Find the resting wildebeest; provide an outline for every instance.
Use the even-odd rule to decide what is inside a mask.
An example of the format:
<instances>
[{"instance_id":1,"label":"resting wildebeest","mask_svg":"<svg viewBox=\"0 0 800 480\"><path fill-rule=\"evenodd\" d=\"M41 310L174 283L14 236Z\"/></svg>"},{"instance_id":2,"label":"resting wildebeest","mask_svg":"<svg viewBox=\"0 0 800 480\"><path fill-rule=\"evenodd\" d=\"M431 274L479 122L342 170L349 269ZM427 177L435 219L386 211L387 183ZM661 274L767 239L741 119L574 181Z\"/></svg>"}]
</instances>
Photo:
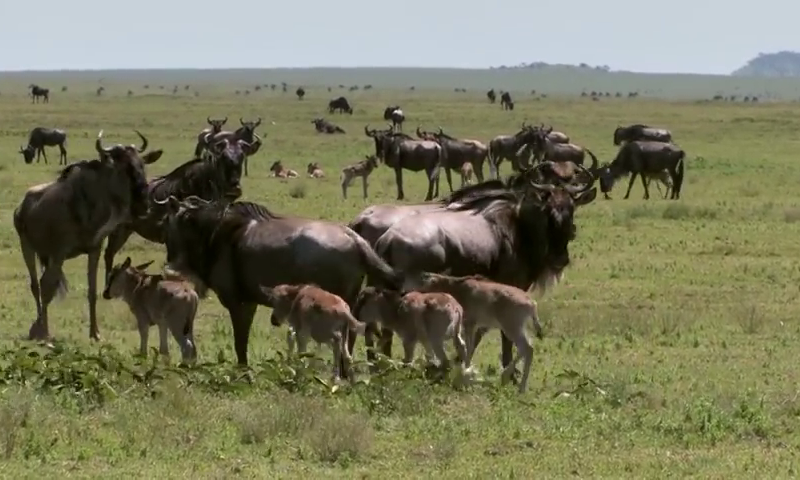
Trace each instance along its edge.
<instances>
[{"instance_id":1,"label":"resting wildebeest","mask_svg":"<svg viewBox=\"0 0 800 480\"><path fill-rule=\"evenodd\" d=\"M398 194L397 199L403 201L404 195L402 173L403 168L413 172L425 171L428 181L428 189L425 200L430 200L439 194L439 174L440 166L445 163L444 150L437 142L426 140L418 140L402 133L391 131L369 130L368 124L365 128L365 134L375 139L376 156L380 159L390 168L394 168Z\"/></svg>"},{"instance_id":2,"label":"resting wildebeest","mask_svg":"<svg viewBox=\"0 0 800 480\"><path fill-rule=\"evenodd\" d=\"M451 174L453 170L460 172L462 167L465 162L469 162L472 166L472 170L476 173L479 182L483 182L483 165L488 155L488 149L483 143L476 140L466 139L456 139L444 133L441 126L438 132L422 132L418 126L416 132L417 136L422 139L435 141L440 144L445 151L445 161L442 166L444 170L451 193L453 189Z\"/></svg>"},{"instance_id":3,"label":"resting wildebeest","mask_svg":"<svg viewBox=\"0 0 800 480\"><path fill-rule=\"evenodd\" d=\"M208 134L216 134L222 132L222 127L226 124L228 117L226 116L223 120L207 118L207 122L210 126L205 128L198 134L196 146L194 154L196 158L201 156L206 147L206 138Z\"/></svg>"},{"instance_id":4,"label":"resting wildebeest","mask_svg":"<svg viewBox=\"0 0 800 480\"><path fill-rule=\"evenodd\" d=\"M513 102L512 100L509 92L503 92L501 96L501 107L505 110L513 110Z\"/></svg>"},{"instance_id":5,"label":"resting wildebeest","mask_svg":"<svg viewBox=\"0 0 800 480\"><path fill-rule=\"evenodd\" d=\"M44 156L45 165L48 163L44 147L47 146L58 146L60 151L59 164L67 165L67 152L65 147L67 134L64 130L40 127L36 127L31 130L28 139L28 144L24 147L21 146L19 151L22 155L26 164L32 163L35 155L38 164L40 156Z\"/></svg>"},{"instance_id":6,"label":"resting wildebeest","mask_svg":"<svg viewBox=\"0 0 800 480\"><path fill-rule=\"evenodd\" d=\"M342 96L337 98L330 101L328 107L329 113L333 113L338 110L341 114L345 113L353 114L353 110L350 105L346 98Z\"/></svg>"},{"instance_id":7,"label":"resting wildebeest","mask_svg":"<svg viewBox=\"0 0 800 480\"><path fill-rule=\"evenodd\" d=\"M523 151L525 146L534 142L536 137L536 130L528 126L523 122L519 131L512 135L498 135L489 142L488 151L488 156L490 172L496 179L500 179L499 169L500 163L505 159L509 160L512 166L513 171L518 172L528 167L527 150Z\"/></svg>"},{"instance_id":8,"label":"resting wildebeest","mask_svg":"<svg viewBox=\"0 0 800 480\"><path fill-rule=\"evenodd\" d=\"M494 90L495 89L490 89L486 94L488 99L490 103L494 104L496 100L496 94Z\"/></svg>"},{"instance_id":9,"label":"resting wildebeest","mask_svg":"<svg viewBox=\"0 0 800 480\"><path fill-rule=\"evenodd\" d=\"M251 145L243 140L231 141L224 139L210 145L210 155L203 158L196 158L181 165L165 175L152 179L147 185L147 199L149 208L146 216L135 218L130 222L122 224L110 233L104 255L106 282L113 265L114 257L134 232L146 240L160 244L164 243L164 224L167 212L163 206L156 203L154 199L161 199L173 196L179 200L192 196L199 196L210 201L217 201L222 199L235 200L242 195L241 181L243 165L248 150L256 149L258 145Z\"/></svg>"},{"instance_id":10,"label":"resting wildebeest","mask_svg":"<svg viewBox=\"0 0 800 480\"><path fill-rule=\"evenodd\" d=\"M208 146L226 140L232 143L242 140L253 147L248 149L244 158L244 175L248 176L248 158L256 153L262 145L262 139L255 133L255 129L261 124L262 120L260 116L256 121L244 121L240 116L240 122L241 126L233 132L229 131L221 131L206 137L205 147L208 152ZM264 137L268 136L265 132Z\"/></svg>"},{"instance_id":11,"label":"resting wildebeest","mask_svg":"<svg viewBox=\"0 0 800 480\"><path fill-rule=\"evenodd\" d=\"M533 138L530 144L534 153L534 157L540 161L550 161L561 162L570 161L577 164L582 165L584 161L586 152L596 162L596 156L587 148L575 144L567 143L556 143L551 141L548 136L552 131L552 127L546 128L537 128L533 130Z\"/></svg>"},{"instance_id":12,"label":"resting wildebeest","mask_svg":"<svg viewBox=\"0 0 800 480\"><path fill-rule=\"evenodd\" d=\"M32 103L38 103L40 97L42 97L44 103L49 103L49 89L40 87L32 83L29 87L31 91Z\"/></svg>"},{"instance_id":13,"label":"resting wildebeest","mask_svg":"<svg viewBox=\"0 0 800 480\"><path fill-rule=\"evenodd\" d=\"M398 105L386 107L384 111L383 118L388 121L390 120L395 131L402 131L402 126L405 120L405 116L403 112Z\"/></svg>"},{"instance_id":14,"label":"resting wildebeest","mask_svg":"<svg viewBox=\"0 0 800 480\"><path fill-rule=\"evenodd\" d=\"M366 275L371 276L371 281L391 287L399 288L400 276L377 255L365 240L346 226L331 222L277 214L260 205L251 202L209 203L195 197L182 201L170 197L161 201L170 207L166 239L168 269L178 272L194 283L202 298L208 289L215 292L220 302L229 312L233 329L235 350L239 364L247 364L248 341L253 318L258 305L269 304L260 288L283 284L312 284L341 297L350 305L354 304Z\"/></svg>"},{"instance_id":15,"label":"resting wildebeest","mask_svg":"<svg viewBox=\"0 0 800 480\"><path fill-rule=\"evenodd\" d=\"M609 165L605 165L600 171L600 187L606 198L611 198L607 195L611 190L615 181L625 175L630 174L631 176L626 194L624 198L627 199L637 175L641 175L643 187L645 192L644 199L649 199L648 181L647 177L657 177L664 169L668 171L673 183L670 199L679 199L684 175L685 152L679 147L671 143L650 141L632 141L624 144L620 149L616 157Z\"/></svg>"},{"instance_id":16,"label":"resting wildebeest","mask_svg":"<svg viewBox=\"0 0 800 480\"><path fill-rule=\"evenodd\" d=\"M305 91L302 87L298 87L297 91L296 89L296 94L298 98L298 100L303 100L304 97L306 92Z\"/></svg>"},{"instance_id":17,"label":"resting wildebeest","mask_svg":"<svg viewBox=\"0 0 800 480\"><path fill-rule=\"evenodd\" d=\"M628 142L640 140L645 141L652 141L672 143L672 135L670 131L665 129L652 127L642 124L635 124L625 127L621 126L615 129L613 139L615 145L619 145L623 142Z\"/></svg>"},{"instance_id":18,"label":"resting wildebeest","mask_svg":"<svg viewBox=\"0 0 800 480\"><path fill-rule=\"evenodd\" d=\"M147 147L147 140L141 133L136 132L142 140L142 147L117 145L103 148L101 130L95 143L99 159L74 163L63 169L56 180L29 188L13 215L15 229L19 237L22 254L30 279L30 290L36 304L37 317L29 329L29 339L45 339L49 337L48 307L57 292L65 294L68 286L62 268L65 261L83 255L88 255L87 272L90 338L97 340L99 336L96 314L97 288L97 273L103 241L117 227L147 213L147 182L144 165L157 161L164 152L157 150L141 155ZM37 257L43 269L41 277L37 279Z\"/></svg>"},{"instance_id":19,"label":"resting wildebeest","mask_svg":"<svg viewBox=\"0 0 800 480\"><path fill-rule=\"evenodd\" d=\"M573 217L575 207L589 203L596 198L597 190L593 185L595 180L585 167L580 166L590 181L582 185L557 185L536 183L537 170L543 168L541 163L509 178L506 182L491 180L461 189L442 201L442 207L403 217L386 230L375 244L375 251L400 272L441 272L447 269L455 276L482 275L494 281L528 290L533 286L543 292L559 279L570 261L568 247L576 232ZM511 343L503 336L503 366L511 362ZM391 338L390 334L384 336L384 353L390 356Z\"/></svg>"},{"instance_id":20,"label":"resting wildebeest","mask_svg":"<svg viewBox=\"0 0 800 480\"><path fill-rule=\"evenodd\" d=\"M314 118L311 122L315 127L316 131L319 133L334 134L339 133L343 134L346 133L344 129L322 118Z\"/></svg>"}]
</instances>

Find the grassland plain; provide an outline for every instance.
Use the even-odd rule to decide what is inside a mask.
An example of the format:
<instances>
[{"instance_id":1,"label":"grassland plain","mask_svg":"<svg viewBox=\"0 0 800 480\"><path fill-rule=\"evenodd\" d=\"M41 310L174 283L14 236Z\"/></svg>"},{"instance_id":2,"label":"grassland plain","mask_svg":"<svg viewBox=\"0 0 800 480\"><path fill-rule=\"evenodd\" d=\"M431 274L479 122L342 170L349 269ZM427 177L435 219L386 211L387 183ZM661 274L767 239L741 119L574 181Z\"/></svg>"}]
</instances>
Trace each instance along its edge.
<instances>
[{"instance_id":1,"label":"grassland plain","mask_svg":"<svg viewBox=\"0 0 800 480\"><path fill-rule=\"evenodd\" d=\"M344 136L316 135L309 120L323 113L331 92L311 87L304 101L279 92L230 93L239 85L220 85L196 98L189 89L175 95L143 92L142 83L171 85L173 78L138 79L96 98L94 82L74 83L62 94L57 73L38 79L54 91L50 104L32 105L24 93L25 80L0 81L0 180L0 320L0 472L7 478L56 474L76 477L163 478L295 478L322 475L338 478L501 478L619 477L788 478L797 476L800 427L799 345L800 211L795 190L799 176L800 109L791 103L733 104L614 99L597 102L578 98L519 99L513 113L485 103L482 93L379 89L346 93L356 109L352 116L326 115L348 131ZM96 131L105 129L107 141L133 142L132 128L141 129L165 156L148 170L150 176L165 173L189 158L206 115L264 119L265 146L251 161L243 196L280 212L346 222L369 204L395 201L393 173L381 167L372 180L369 200L362 201L357 184L348 200L340 199L339 170L374 150L362 130L366 122L378 127L384 105L400 103L409 117L406 128L441 126L453 135L486 140L515 130L522 120L552 124L606 160L613 158L612 131L619 124L641 122L668 127L688 154L682 200L643 199L638 181L629 200L623 200L625 180L616 187L611 201L598 200L577 212L578 235L571 249L574 262L561 285L539 301L547 337L537 344L530 392L520 397L512 387L500 388L495 370L500 349L496 333L480 348L478 363L488 382L463 389L427 382L419 371L390 370L364 384L332 391L311 378L310 368L280 360L284 334L269 325L266 307L258 311L251 341L252 385L236 377L229 319L213 295L201 305L196 333L202 368L176 374L160 367L137 376L126 373L120 364L144 372L149 362L132 359L139 342L132 317L121 302L99 301L103 350L88 341L85 258L70 261L65 267L72 291L51 307L51 331L65 350L42 362L19 350L35 311L12 223L12 212L29 186L54 179L58 168L54 150L49 164L24 165L16 152L30 128L39 124L67 129L70 159L91 158ZM309 161L318 161L328 174L324 180L268 178L267 166L276 158L300 172ZM165 249L133 236L116 259L162 260ZM422 200L426 186L422 175L405 174L409 201ZM361 340L355 357L364 359Z\"/></svg>"}]
</instances>

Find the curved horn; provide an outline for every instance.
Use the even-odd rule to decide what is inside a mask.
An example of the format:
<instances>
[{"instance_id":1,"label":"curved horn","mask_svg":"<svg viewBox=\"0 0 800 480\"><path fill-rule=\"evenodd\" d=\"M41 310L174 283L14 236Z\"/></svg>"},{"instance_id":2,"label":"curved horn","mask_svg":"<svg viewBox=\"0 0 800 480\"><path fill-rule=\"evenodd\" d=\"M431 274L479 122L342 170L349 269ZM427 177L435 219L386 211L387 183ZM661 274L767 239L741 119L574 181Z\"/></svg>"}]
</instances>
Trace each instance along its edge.
<instances>
[{"instance_id":1,"label":"curved horn","mask_svg":"<svg viewBox=\"0 0 800 480\"><path fill-rule=\"evenodd\" d=\"M443 130L441 126L438 126L439 131L439 135L443 135Z\"/></svg>"},{"instance_id":2,"label":"curved horn","mask_svg":"<svg viewBox=\"0 0 800 480\"><path fill-rule=\"evenodd\" d=\"M523 122L521 124L521 129L523 129L523 130L527 128L526 122L524 119Z\"/></svg>"},{"instance_id":3,"label":"curved horn","mask_svg":"<svg viewBox=\"0 0 800 480\"><path fill-rule=\"evenodd\" d=\"M366 124L364 128L365 135L368 136L373 137L374 135L374 133L369 130L368 127L370 125Z\"/></svg>"},{"instance_id":4,"label":"curved horn","mask_svg":"<svg viewBox=\"0 0 800 480\"><path fill-rule=\"evenodd\" d=\"M599 162L596 156L590 150L586 149L585 149L588 154L592 157L592 164L590 168L589 167L590 172L596 172L599 166Z\"/></svg>"},{"instance_id":5,"label":"curved horn","mask_svg":"<svg viewBox=\"0 0 800 480\"><path fill-rule=\"evenodd\" d=\"M227 122L228 118L229 117L225 116L221 123L224 125Z\"/></svg>"},{"instance_id":6,"label":"curved horn","mask_svg":"<svg viewBox=\"0 0 800 480\"><path fill-rule=\"evenodd\" d=\"M105 149L102 145L102 142L103 130L100 130L97 137L95 144L96 151L101 155L103 155L107 154L111 151L113 147L105 147Z\"/></svg>"},{"instance_id":7,"label":"curved horn","mask_svg":"<svg viewBox=\"0 0 800 480\"><path fill-rule=\"evenodd\" d=\"M424 138L425 136L420 130L421 126L419 124L416 129L416 135L420 138Z\"/></svg>"},{"instance_id":8,"label":"curved horn","mask_svg":"<svg viewBox=\"0 0 800 480\"><path fill-rule=\"evenodd\" d=\"M144 270L151 265L154 261L155 260L150 260L152 261L149 261L134 267L137 270L143 271Z\"/></svg>"},{"instance_id":9,"label":"curved horn","mask_svg":"<svg viewBox=\"0 0 800 480\"><path fill-rule=\"evenodd\" d=\"M568 185L564 186L564 189L571 194L576 195L587 191L594 185L595 179L591 172L582 165L576 164L576 167L587 174L591 180L582 186L572 185Z\"/></svg>"},{"instance_id":10,"label":"curved horn","mask_svg":"<svg viewBox=\"0 0 800 480\"><path fill-rule=\"evenodd\" d=\"M244 122L245 123L242 118L241 116L240 118L240 123L243 127L244 126Z\"/></svg>"},{"instance_id":11,"label":"curved horn","mask_svg":"<svg viewBox=\"0 0 800 480\"><path fill-rule=\"evenodd\" d=\"M209 125L213 125L212 120L211 122L210 116L207 116L207 122Z\"/></svg>"},{"instance_id":12,"label":"curved horn","mask_svg":"<svg viewBox=\"0 0 800 480\"><path fill-rule=\"evenodd\" d=\"M259 116L257 120L254 125L254 128L259 126L261 124L262 120L260 116Z\"/></svg>"},{"instance_id":13,"label":"curved horn","mask_svg":"<svg viewBox=\"0 0 800 480\"><path fill-rule=\"evenodd\" d=\"M146 137L140 132L138 130L134 130L135 133L139 136L142 141L142 146L136 150L140 153L143 153L146 149L148 145L148 141Z\"/></svg>"},{"instance_id":14,"label":"curved horn","mask_svg":"<svg viewBox=\"0 0 800 480\"><path fill-rule=\"evenodd\" d=\"M556 189L556 186L549 184L540 184L530 180L530 184L534 189L551 192Z\"/></svg>"}]
</instances>

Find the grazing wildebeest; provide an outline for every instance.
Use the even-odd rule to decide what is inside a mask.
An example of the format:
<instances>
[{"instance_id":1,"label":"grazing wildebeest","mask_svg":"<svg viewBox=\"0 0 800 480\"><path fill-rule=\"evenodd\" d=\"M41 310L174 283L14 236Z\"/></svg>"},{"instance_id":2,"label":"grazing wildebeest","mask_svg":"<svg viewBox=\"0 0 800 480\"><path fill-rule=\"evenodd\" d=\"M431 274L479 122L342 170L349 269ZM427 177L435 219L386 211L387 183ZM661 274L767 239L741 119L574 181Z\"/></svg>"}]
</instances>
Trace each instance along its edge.
<instances>
[{"instance_id":1,"label":"grazing wildebeest","mask_svg":"<svg viewBox=\"0 0 800 480\"><path fill-rule=\"evenodd\" d=\"M205 128L198 134L196 146L194 154L196 158L199 158L202 154L206 147L206 139L209 133L210 134L214 135L222 131L222 127L226 124L228 117L226 116L223 120L207 118L207 122L209 126Z\"/></svg>"},{"instance_id":2,"label":"grazing wildebeest","mask_svg":"<svg viewBox=\"0 0 800 480\"><path fill-rule=\"evenodd\" d=\"M289 169L283 165L281 160L276 160L269 169L270 173L271 171L270 176L278 178L294 178L298 177L298 173L295 170Z\"/></svg>"},{"instance_id":3,"label":"grazing wildebeest","mask_svg":"<svg viewBox=\"0 0 800 480\"><path fill-rule=\"evenodd\" d=\"M30 84L29 87L31 91L32 103L38 103L40 96L44 103L49 103L49 89L40 87L40 86L34 84Z\"/></svg>"},{"instance_id":4,"label":"grazing wildebeest","mask_svg":"<svg viewBox=\"0 0 800 480\"><path fill-rule=\"evenodd\" d=\"M342 134L346 133L344 129L322 118L316 118L311 121L315 128L318 133L335 134L339 133Z\"/></svg>"},{"instance_id":5,"label":"grazing wildebeest","mask_svg":"<svg viewBox=\"0 0 800 480\"><path fill-rule=\"evenodd\" d=\"M313 284L344 299L350 305L354 304L365 276L369 276L372 282L396 288L401 280L400 276L377 255L365 240L349 228L334 222L275 214L263 206L251 202L209 203L197 198L181 201L171 197L162 201L171 208L167 231L167 267L182 274L193 283L202 299L208 288L215 292L220 302L229 312L233 329L235 350L239 364L247 364L247 352L250 329L257 306L269 303L260 287L273 287L280 284Z\"/></svg>"},{"instance_id":6,"label":"grazing wildebeest","mask_svg":"<svg viewBox=\"0 0 800 480\"><path fill-rule=\"evenodd\" d=\"M368 195L368 178L372 172L378 165L378 160L376 156L372 155L366 155L364 160L355 164L347 166L342 170L341 181L341 185L343 197L345 200L347 197L347 188L355 178L362 178L363 194L363 198L366 199Z\"/></svg>"},{"instance_id":7,"label":"grazing wildebeest","mask_svg":"<svg viewBox=\"0 0 800 480\"><path fill-rule=\"evenodd\" d=\"M298 87L297 91L296 89L296 94L298 98L298 100L303 100L304 97L306 92L305 91L303 87Z\"/></svg>"},{"instance_id":8,"label":"grazing wildebeest","mask_svg":"<svg viewBox=\"0 0 800 480\"><path fill-rule=\"evenodd\" d=\"M513 102L512 100L509 92L503 92L501 96L501 107L505 110L513 110Z\"/></svg>"},{"instance_id":9,"label":"grazing wildebeest","mask_svg":"<svg viewBox=\"0 0 800 480\"><path fill-rule=\"evenodd\" d=\"M398 194L397 199L404 200L402 170L404 169L414 172L425 171L428 181L428 189L425 199L427 202L439 194L439 174L440 166L444 164L446 159L444 150L437 142L426 140L418 140L399 132L395 132L391 129L387 131L369 130L368 124L365 128L365 135L375 138L376 150L376 156L384 162L389 167L394 169Z\"/></svg>"},{"instance_id":10,"label":"grazing wildebeest","mask_svg":"<svg viewBox=\"0 0 800 480\"><path fill-rule=\"evenodd\" d=\"M291 285L281 284L273 288L261 287L264 297L272 303L266 304L273 309L270 321L271 325L278 327L285 323L289 324L287 335L287 352L290 357L294 353L295 343L299 354L305 353L310 339L314 340L317 344L330 346L333 353L333 376L338 380L342 371L340 365L349 380L354 380L351 351L347 349L346 331L351 330L362 335L365 331L366 324L358 321L352 313L348 304L339 296L324 290L314 285Z\"/></svg>"},{"instance_id":11,"label":"grazing wildebeest","mask_svg":"<svg viewBox=\"0 0 800 480\"><path fill-rule=\"evenodd\" d=\"M401 272L441 272L448 268L456 276L481 274L493 281L518 287L526 291L533 287L543 292L560 279L563 272L570 262L568 246L577 232L572 218L576 207L588 204L596 198L597 189L593 187L595 179L584 166L578 166L590 180L582 185L564 185L542 184L534 181L542 163L510 177L506 182L491 180L461 189L442 201L443 208L406 216L394 223L375 243L375 250L391 265ZM511 342L503 335L502 348L502 362L505 367L511 362ZM391 355L391 333L382 336L384 354Z\"/></svg>"},{"instance_id":12,"label":"grazing wildebeest","mask_svg":"<svg viewBox=\"0 0 800 480\"><path fill-rule=\"evenodd\" d=\"M405 116L403 112L398 105L386 107L383 116L384 120L391 121L393 127L395 131L402 131L402 127L405 120Z\"/></svg>"},{"instance_id":13,"label":"grazing wildebeest","mask_svg":"<svg viewBox=\"0 0 800 480\"><path fill-rule=\"evenodd\" d=\"M487 156L489 161L490 172L496 180L500 178L499 167L501 162L506 158L511 163L513 171L518 172L528 167L528 160L529 154L522 148L534 142L536 137L536 130L528 126L523 122L519 131L512 135L499 135L492 139L489 143Z\"/></svg>"},{"instance_id":14,"label":"grazing wildebeest","mask_svg":"<svg viewBox=\"0 0 800 480\"><path fill-rule=\"evenodd\" d=\"M679 199L684 175L685 152L675 144L665 142L645 141L632 141L624 144L620 149L616 157L610 164L603 167L600 172L600 182L601 190L608 199L608 194L611 190L615 181L623 176L630 174L631 176L626 194L624 198L627 199L637 175L641 175L644 192L644 199L649 199L649 194L647 177L654 177L661 174L664 169L668 171L673 183L670 199Z\"/></svg>"},{"instance_id":15,"label":"grazing wildebeest","mask_svg":"<svg viewBox=\"0 0 800 480\"><path fill-rule=\"evenodd\" d=\"M114 257L134 232L146 240L160 244L164 242L164 223L167 213L166 209L153 200L172 196L181 199L194 195L213 201L224 199L235 200L242 195L241 179L244 159L248 150L256 149L258 145L252 145L242 140L231 141L224 139L212 144L209 148L209 155L203 158L196 158L184 163L165 175L151 179L147 185L147 199L149 206L146 216L135 218L130 222L121 225L109 234L104 256L106 282L113 265Z\"/></svg>"},{"instance_id":16,"label":"grazing wildebeest","mask_svg":"<svg viewBox=\"0 0 800 480\"><path fill-rule=\"evenodd\" d=\"M255 133L255 129L261 124L262 120L260 116L256 121L244 121L240 116L240 122L241 126L234 131L221 131L207 137L206 150L208 150L208 145L215 144L226 139L232 144L239 140L242 140L253 147L248 148L244 160L244 175L248 176L248 158L256 153L262 145L262 139ZM265 138L268 135L264 134Z\"/></svg>"},{"instance_id":17,"label":"grazing wildebeest","mask_svg":"<svg viewBox=\"0 0 800 480\"><path fill-rule=\"evenodd\" d=\"M488 155L488 149L483 143L476 140L463 140L454 138L444 133L440 126L438 132L422 132L418 126L416 132L417 136L422 139L435 141L441 145L445 152L445 161L442 166L451 192L453 191L451 172L454 170L460 172L464 163L469 162L472 166L473 171L477 172L478 182L483 181L483 165Z\"/></svg>"},{"instance_id":18,"label":"grazing wildebeest","mask_svg":"<svg viewBox=\"0 0 800 480\"><path fill-rule=\"evenodd\" d=\"M19 151L22 155L26 164L32 163L35 155L38 164L40 156L44 156L45 165L48 163L44 146L58 146L60 151L59 165L67 165L67 152L65 147L67 136L65 130L40 127L35 127L30 132L27 145L23 147L21 146Z\"/></svg>"},{"instance_id":19,"label":"grazing wildebeest","mask_svg":"<svg viewBox=\"0 0 800 480\"><path fill-rule=\"evenodd\" d=\"M533 130L534 132L533 138L530 144L533 150L534 158L540 161L549 161L561 162L570 161L577 164L582 165L587 153L596 163L596 157L589 149L572 143L556 143L551 141L548 136L552 131L552 127L546 128L537 128Z\"/></svg>"},{"instance_id":20,"label":"grazing wildebeest","mask_svg":"<svg viewBox=\"0 0 800 480\"><path fill-rule=\"evenodd\" d=\"M354 112L346 98L342 96L331 100L328 107L329 113L333 113L338 110L340 114L347 113L351 114Z\"/></svg>"},{"instance_id":21,"label":"grazing wildebeest","mask_svg":"<svg viewBox=\"0 0 800 480\"><path fill-rule=\"evenodd\" d=\"M159 354L169 356L168 332L172 333L173 337L180 347L183 362L195 361L197 353L193 335L193 328L199 302L199 298L192 286L176 277L169 277L159 274L148 274L144 271L154 261L150 261L135 267L131 265L131 258L127 257L123 263L113 268L102 295L105 300L120 298L125 302L137 320L137 326L140 336L140 355L148 356L149 326L159 326Z\"/></svg>"},{"instance_id":22,"label":"grazing wildebeest","mask_svg":"<svg viewBox=\"0 0 800 480\"><path fill-rule=\"evenodd\" d=\"M486 94L488 99L490 103L494 104L496 101L496 94L494 89L490 89Z\"/></svg>"},{"instance_id":23,"label":"grazing wildebeest","mask_svg":"<svg viewBox=\"0 0 800 480\"><path fill-rule=\"evenodd\" d=\"M307 169L308 176L311 178L324 178L325 176L324 172L321 168L317 162L312 162L308 164Z\"/></svg>"},{"instance_id":24,"label":"grazing wildebeest","mask_svg":"<svg viewBox=\"0 0 800 480\"><path fill-rule=\"evenodd\" d=\"M65 261L83 255L88 255L87 270L90 326L89 333L91 339L99 340L99 330L96 317L97 273L103 241L116 227L148 213L147 182L144 165L157 161L164 152L157 150L141 155L147 147L147 139L137 131L142 141L142 147L116 145L103 148L101 130L95 143L99 159L74 163L63 169L55 181L29 188L20 204L14 211L14 226L19 237L22 255L30 277L30 289L36 303L37 317L29 331L29 339L45 339L49 337L48 307L57 292L64 294L68 288L62 268ZM37 279L37 257L43 269L42 277Z\"/></svg>"},{"instance_id":25,"label":"grazing wildebeest","mask_svg":"<svg viewBox=\"0 0 800 480\"><path fill-rule=\"evenodd\" d=\"M614 132L613 140L615 145L619 145L623 142L628 142L640 140L643 141L652 141L670 143L672 142L672 133L667 129L651 127L643 124L635 124L625 127L617 127Z\"/></svg>"}]
</instances>

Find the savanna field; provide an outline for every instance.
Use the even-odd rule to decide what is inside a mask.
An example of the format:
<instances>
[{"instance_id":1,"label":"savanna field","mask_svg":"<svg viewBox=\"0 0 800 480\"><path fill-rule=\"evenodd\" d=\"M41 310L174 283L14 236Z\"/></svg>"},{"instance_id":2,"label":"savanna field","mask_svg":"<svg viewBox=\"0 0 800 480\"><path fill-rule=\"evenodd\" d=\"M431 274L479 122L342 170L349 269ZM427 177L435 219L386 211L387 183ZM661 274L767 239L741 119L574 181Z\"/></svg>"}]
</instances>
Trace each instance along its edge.
<instances>
[{"instance_id":1,"label":"savanna field","mask_svg":"<svg viewBox=\"0 0 800 480\"><path fill-rule=\"evenodd\" d=\"M599 101L579 97L581 86L571 95L530 95L536 84L514 86L515 109L508 113L486 101L483 83L473 88L467 75L448 88L426 89L424 78L410 77L403 87L351 91L323 78L292 79L285 94L276 76L259 82L279 84L275 90L233 80L203 87L200 80L154 78L109 84L99 97L97 79L74 80L39 74L34 80L17 73L11 80L0 77L0 361L0 471L5 479L58 474L80 478L306 478L316 475L338 478L791 478L797 476L800 441L800 322L800 208L796 191L800 170L800 105L788 98L751 103L702 101L715 90L700 78L697 99L614 98L614 93L644 90L630 78ZM358 384L330 386L330 349L318 349L319 359L283 359L286 327L271 327L268 307L258 309L250 341L250 369L236 368L230 319L213 294L201 303L195 329L200 365L178 369L179 349L170 337L171 365L135 357L140 342L133 317L123 302L98 299L101 344L88 341L86 257L70 260L65 267L71 291L49 308L53 350L24 340L36 313L11 214L28 187L55 179L58 169L58 148L47 149L49 163L25 165L17 152L33 126L65 128L70 162L96 157L93 141L101 128L107 144L139 142L132 129L140 129L164 156L147 170L150 177L166 173L191 158L198 132L207 126L205 118L229 117L225 130L260 116L263 147L250 160L242 200L256 201L277 212L346 223L372 203L395 203L394 173L382 165L370 178L370 198L363 201L358 179L341 199L340 170L374 152L374 142L362 133L365 125L384 129L383 108L399 103L407 117L405 130L443 128L450 136L488 141L496 135L516 133L522 120L551 125L607 162L614 158L613 128L637 122L668 128L687 155L681 200L662 200L653 181L647 202L639 179L626 201L627 177L616 184L610 201L601 197L576 212L577 237L571 246L572 263L563 282L538 301L546 338L534 343L535 357L527 394L499 384L499 332L489 333L475 357L484 381L463 388L431 380L421 367L405 368L382 360L380 373L370 375L361 363ZM133 235L115 259L118 264L129 255L135 264L155 259L152 272L164 261L166 249ZM406 202L423 201L427 184L423 174L404 171ZM319 115L346 129L346 135L318 135L310 122ZM33 81L51 89L50 104L32 104L24 88ZM352 116L326 113L329 99L344 94L356 110ZM301 177L282 181L268 176L270 164L279 159ZM321 180L306 178L305 168L317 161L327 175ZM355 360L365 361L363 339L358 339ZM299 83L307 89L303 102L292 94ZM150 329L150 346L158 346L157 328ZM349 84L366 84L354 69ZM402 349L395 339L393 353L398 361ZM454 86L468 87L468 93L453 93Z\"/></svg>"}]
</instances>

